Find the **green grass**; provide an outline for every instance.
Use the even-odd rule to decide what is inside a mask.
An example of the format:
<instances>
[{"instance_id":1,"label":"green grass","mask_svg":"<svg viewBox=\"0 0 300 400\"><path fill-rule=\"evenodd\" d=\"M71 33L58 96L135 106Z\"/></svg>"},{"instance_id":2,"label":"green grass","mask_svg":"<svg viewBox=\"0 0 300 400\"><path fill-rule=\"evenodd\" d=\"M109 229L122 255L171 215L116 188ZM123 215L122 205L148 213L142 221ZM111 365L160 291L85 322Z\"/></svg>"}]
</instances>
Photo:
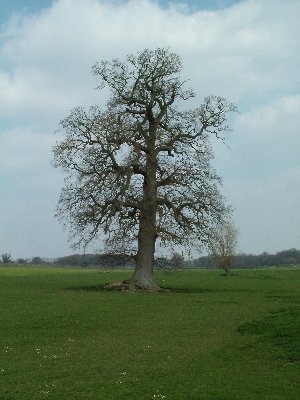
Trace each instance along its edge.
<instances>
[{"instance_id":1,"label":"green grass","mask_svg":"<svg viewBox=\"0 0 300 400\"><path fill-rule=\"evenodd\" d=\"M295 400L300 398L299 375L299 342L300 269L268 269L235 271L228 279L217 270L189 271L157 274L158 283L172 290L161 293L121 292L103 291L103 284L125 278L129 272L112 271L1 267L0 275L0 400L34 400L38 399L69 400L161 399L172 400Z\"/></svg>"}]
</instances>

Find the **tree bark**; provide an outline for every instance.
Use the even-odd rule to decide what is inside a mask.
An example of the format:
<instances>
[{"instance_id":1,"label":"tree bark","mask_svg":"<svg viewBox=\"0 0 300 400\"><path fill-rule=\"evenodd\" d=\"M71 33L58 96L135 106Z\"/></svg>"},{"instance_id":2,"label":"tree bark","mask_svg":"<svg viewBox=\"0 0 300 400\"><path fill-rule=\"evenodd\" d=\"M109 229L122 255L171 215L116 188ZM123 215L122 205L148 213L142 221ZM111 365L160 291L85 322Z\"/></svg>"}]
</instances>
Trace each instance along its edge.
<instances>
[{"instance_id":1,"label":"tree bark","mask_svg":"<svg viewBox=\"0 0 300 400\"><path fill-rule=\"evenodd\" d=\"M158 290L159 286L154 282L153 273L155 246L156 236L155 217L156 217L155 213L151 212L145 210L144 215L141 215L140 222L139 232L138 237L138 250L136 256L136 265L135 270L133 276L131 280L134 285L142 289L151 290Z\"/></svg>"},{"instance_id":2,"label":"tree bark","mask_svg":"<svg viewBox=\"0 0 300 400\"><path fill-rule=\"evenodd\" d=\"M143 202L139 221L138 244L138 250L135 258L136 262L135 270L131 282L137 287L148 290L160 290L159 286L154 281L153 272L155 248L155 244L157 235L156 226L157 196L157 184L156 180L157 162L155 148L155 139L156 129L150 128L149 140L147 144L148 152L146 162L146 172L144 177L143 190Z\"/></svg>"}]
</instances>

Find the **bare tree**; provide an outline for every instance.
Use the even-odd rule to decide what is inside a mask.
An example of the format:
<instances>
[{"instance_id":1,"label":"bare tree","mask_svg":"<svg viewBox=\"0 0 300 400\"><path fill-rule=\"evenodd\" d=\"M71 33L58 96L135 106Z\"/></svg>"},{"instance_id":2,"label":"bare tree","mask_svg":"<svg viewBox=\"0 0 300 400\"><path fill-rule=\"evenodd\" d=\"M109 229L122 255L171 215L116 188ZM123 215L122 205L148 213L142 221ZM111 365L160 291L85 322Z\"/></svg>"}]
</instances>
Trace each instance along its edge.
<instances>
[{"instance_id":1,"label":"bare tree","mask_svg":"<svg viewBox=\"0 0 300 400\"><path fill-rule=\"evenodd\" d=\"M7 253L3 254L2 254L1 258L2 258L1 262L4 263L10 263L12 262L11 258L11 254Z\"/></svg>"},{"instance_id":2,"label":"bare tree","mask_svg":"<svg viewBox=\"0 0 300 400\"><path fill-rule=\"evenodd\" d=\"M173 252L171 256L170 261L171 267L177 270L182 269L184 265L184 256L180 254L177 252Z\"/></svg>"},{"instance_id":3,"label":"bare tree","mask_svg":"<svg viewBox=\"0 0 300 400\"><path fill-rule=\"evenodd\" d=\"M221 97L211 96L205 98L204 103L194 110L183 110L178 103L195 96L191 89L184 90L184 82L178 77L182 68L180 57L166 49L159 48L153 51L147 49L135 55L128 55L125 63L117 59L96 63L93 67L93 72L100 82L99 89L108 86L112 94L103 112L97 105L86 111L80 107L73 109L68 117L60 123L66 138L54 146L54 165L63 168L67 175L65 185L62 190L57 213L59 218L71 226L71 238L78 237L77 245L85 245L105 233L109 249L133 254L136 265L130 284L143 289L158 290L153 278L153 265L156 244L165 245L170 242L174 245L187 246L207 241L209 228L221 219L228 210L219 191L220 179L210 165L212 153L208 138L211 133L219 137L228 129L226 122L228 112L237 110L235 106Z\"/></svg>"},{"instance_id":4,"label":"bare tree","mask_svg":"<svg viewBox=\"0 0 300 400\"><path fill-rule=\"evenodd\" d=\"M216 227L212 229L210 236L209 243L208 247L218 267L223 269L226 275L229 275L230 270L233 263L236 249L237 241L238 230L234 226L233 222L229 221L223 221Z\"/></svg>"}]
</instances>

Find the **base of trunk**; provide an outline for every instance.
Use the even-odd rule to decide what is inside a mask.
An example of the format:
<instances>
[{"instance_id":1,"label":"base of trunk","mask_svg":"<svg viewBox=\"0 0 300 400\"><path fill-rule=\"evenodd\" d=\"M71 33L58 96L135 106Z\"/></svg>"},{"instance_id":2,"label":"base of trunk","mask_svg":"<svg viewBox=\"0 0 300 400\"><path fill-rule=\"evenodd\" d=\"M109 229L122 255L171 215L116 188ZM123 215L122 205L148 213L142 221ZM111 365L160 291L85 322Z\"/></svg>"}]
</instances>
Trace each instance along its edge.
<instances>
[{"instance_id":1,"label":"base of trunk","mask_svg":"<svg viewBox=\"0 0 300 400\"><path fill-rule=\"evenodd\" d=\"M169 290L165 289L164 289L158 286L155 282L147 281L145 280L141 282L139 280L139 282L133 279L128 280L120 281L114 283L108 284L105 285L105 289L111 289L119 291L130 290L146 291L151 292L165 292Z\"/></svg>"}]
</instances>

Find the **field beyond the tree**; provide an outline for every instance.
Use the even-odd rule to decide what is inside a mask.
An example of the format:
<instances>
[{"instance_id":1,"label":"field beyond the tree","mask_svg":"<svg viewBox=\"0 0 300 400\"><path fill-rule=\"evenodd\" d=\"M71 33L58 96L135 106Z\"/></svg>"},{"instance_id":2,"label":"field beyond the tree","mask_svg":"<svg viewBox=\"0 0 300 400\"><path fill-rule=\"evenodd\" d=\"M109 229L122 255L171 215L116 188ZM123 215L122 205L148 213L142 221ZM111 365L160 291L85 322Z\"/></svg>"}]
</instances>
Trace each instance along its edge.
<instances>
[{"instance_id":1,"label":"field beyond the tree","mask_svg":"<svg viewBox=\"0 0 300 400\"><path fill-rule=\"evenodd\" d=\"M300 268L243 270L234 270L228 278L218 270L189 270L177 272L157 272L156 281L170 292L148 293L133 291L109 291L103 289L104 284L127 278L131 271L88 270L36 267L0 267L0 400L35 400L40 399L67 400L145 400L149 399L188 400L298 400L300 396L299 376L300 372Z\"/></svg>"}]
</instances>

